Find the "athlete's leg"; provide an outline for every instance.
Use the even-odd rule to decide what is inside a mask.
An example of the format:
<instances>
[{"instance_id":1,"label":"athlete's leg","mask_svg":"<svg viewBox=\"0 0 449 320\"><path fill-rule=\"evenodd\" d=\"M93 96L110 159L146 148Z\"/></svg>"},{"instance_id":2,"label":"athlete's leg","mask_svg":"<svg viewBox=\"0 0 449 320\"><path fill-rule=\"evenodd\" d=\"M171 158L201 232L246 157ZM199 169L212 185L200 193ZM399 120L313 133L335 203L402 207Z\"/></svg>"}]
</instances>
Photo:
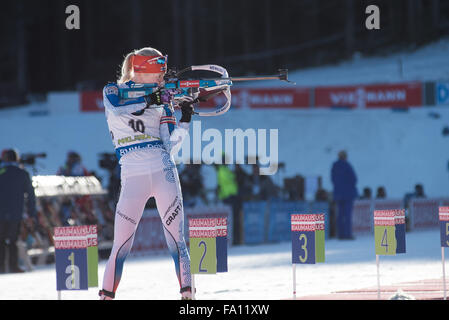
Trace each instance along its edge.
<instances>
[{"instance_id":1,"label":"athlete's leg","mask_svg":"<svg viewBox=\"0 0 449 320\"><path fill-rule=\"evenodd\" d=\"M114 226L114 238L113 245L110 256L106 265L103 281L103 290L115 293L121 277L124 262L132 246L136 229L142 215L146 203L149 197L149 193L151 182L149 174L140 176L122 177L122 187L119 200L117 204Z\"/></svg>"},{"instance_id":2,"label":"athlete's leg","mask_svg":"<svg viewBox=\"0 0 449 320\"><path fill-rule=\"evenodd\" d=\"M152 193L155 198L157 207L162 223L168 247L174 261L176 272L181 290L181 292L191 288L190 259L185 240L184 233L184 214L181 189L178 174L175 165L170 161L169 163L165 157L166 166L164 170L153 174Z\"/></svg>"}]
</instances>

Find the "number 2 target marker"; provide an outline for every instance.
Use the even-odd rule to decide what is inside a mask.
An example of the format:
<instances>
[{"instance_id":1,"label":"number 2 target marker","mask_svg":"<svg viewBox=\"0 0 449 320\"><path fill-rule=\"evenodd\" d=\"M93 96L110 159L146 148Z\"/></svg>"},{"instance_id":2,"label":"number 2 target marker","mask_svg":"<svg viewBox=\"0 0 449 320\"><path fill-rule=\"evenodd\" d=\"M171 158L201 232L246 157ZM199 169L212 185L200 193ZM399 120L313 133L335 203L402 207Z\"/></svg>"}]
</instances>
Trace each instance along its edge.
<instances>
[{"instance_id":1,"label":"number 2 target marker","mask_svg":"<svg viewBox=\"0 0 449 320\"><path fill-rule=\"evenodd\" d=\"M228 272L227 259L227 218L196 218L194 219L189 219L189 236L190 256L191 264L190 268L192 279L192 298L195 299L195 274L215 274L218 272Z\"/></svg>"}]
</instances>

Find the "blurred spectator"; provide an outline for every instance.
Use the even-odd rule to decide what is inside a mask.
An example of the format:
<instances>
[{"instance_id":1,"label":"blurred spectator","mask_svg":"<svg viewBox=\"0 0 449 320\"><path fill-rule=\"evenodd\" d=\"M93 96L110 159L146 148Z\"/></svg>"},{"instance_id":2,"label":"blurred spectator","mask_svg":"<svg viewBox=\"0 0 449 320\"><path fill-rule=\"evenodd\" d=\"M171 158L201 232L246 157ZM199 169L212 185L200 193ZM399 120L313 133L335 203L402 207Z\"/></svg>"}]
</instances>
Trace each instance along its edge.
<instances>
[{"instance_id":1,"label":"blurred spectator","mask_svg":"<svg viewBox=\"0 0 449 320\"><path fill-rule=\"evenodd\" d=\"M114 215L112 209L110 208L106 199L98 198L94 200L94 211L99 223L98 226L98 241L105 240L113 240L113 233L114 225L113 227L114 219Z\"/></svg>"},{"instance_id":2,"label":"blurred spectator","mask_svg":"<svg viewBox=\"0 0 449 320\"><path fill-rule=\"evenodd\" d=\"M183 194L184 205L187 207L196 205L200 203L207 203L206 193L205 192L203 180L201 172L201 166L197 164L186 164L183 169L179 175Z\"/></svg>"},{"instance_id":3,"label":"blurred spectator","mask_svg":"<svg viewBox=\"0 0 449 320\"><path fill-rule=\"evenodd\" d=\"M353 203L357 195L357 191L356 187L357 179L356 175L351 165L347 160L347 153L344 151L340 151L338 155L338 160L333 163L331 171L331 178L333 185L333 200L335 201L337 208L337 237L340 239L353 239L352 228L352 213Z\"/></svg>"},{"instance_id":4,"label":"blurred spectator","mask_svg":"<svg viewBox=\"0 0 449 320\"><path fill-rule=\"evenodd\" d=\"M387 197L385 188L383 186L379 186L377 189L376 195L376 199L385 199Z\"/></svg>"},{"instance_id":5,"label":"blurred spectator","mask_svg":"<svg viewBox=\"0 0 449 320\"><path fill-rule=\"evenodd\" d=\"M363 190L363 192L360 198L360 199L365 200L371 199L372 195L372 193L371 188L367 187L366 186Z\"/></svg>"},{"instance_id":6,"label":"blurred spectator","mask_svg":"<svg viewBox=\"0 0 449 320\"><path fill-rule=\"evenodd\" d=\"M233 217L233 245L242 244L242 223L241 204L238 197L238 187L235 175L225 163L225 157L223 154L223 164L215 165L217 176L217 192L219 200L226 204L230 205L232 207Z\"/></svg>"},{"instance_id":7,"label":"blurred spectator","mask_svg":"<svg viewBox=\"0 0 449 320\"><path fill-rule=\"evenodd\" d=\"M320 202L325 202L329 201L329 196L326 190L322 188L319 188L316 193L315 196L315 201Z\"/></svg>"},{"instance_id":8,"label":"blurred spectator","mask_svg":"<svg viewBox=\"0 0 449 320\"><path fill-rule=\"evenodd\" d=\"M63 227L64 226L68 226L70 225L71 213L73 206L72 202L70 197L64 197L60 200L59 213L60 219Z\"/></svg>"},{"instance_id":9,"label":"blurred spectator","mask_svg":"<svg viewBox=\"0 0 449 320\"><path fill-rule=\"evenodd\" d=\"M70 176L85 176L90 175L90 172L83 166L81 157L78 153L73 151L69 151L67 154L67 158L65 163L64 166L60 167L57 172L57 175Z\"/></svg>"},{"instance_id":10,"label":"blurred spectator","mask_svg":"<svg viewBox=\"0 0 449 320\"><path fill-rule=\"evenodd\" d=\"M252 174L251 178L252 190L252 200L267 200L278 197L278 187L274 184L269 175L260 175L259 167L256 163L252 167Z\"/></svg>"},{"instance_id":11,"label":"blurred spectator","mask_svg":"<svg viewBox=\"0 0 449 320\"><path fill-rule=\"evenodd\" d=\"M108 195L109 199L116 203L118 202L121 186L121 168L116 157L115 153L101 153L100 155L99 166L104 169L108 171L109 176L108 191Z\"/></svg>"},{"instance_id":12,"label":"blurred spectator","mask_svg":"<svg viewBox=\"0 0 449 320\"><path fill-rule=\"evenodd\" d=\"M27 251L35 242L31 229L31 224L33 223L33 219L28 218L23 221L21 225L20 234L19 238L17 242L19 265L20 261L24 267L26 271L32 271L33 269L32 263Z\"/></svg>"},{"instance_id":13,"label":"blurred spectator","mask_svg":"<svg viewBox=\"0 0 449 320\"><path fill-rule=\"evenodd\" d=\"M414 188L414 192L406 193L404 197L404 208L408 208L408 203L411 199L418 198L426 198L426 196L424 192L424 189L422 184L416 184Z\"/></svg>"},{"instance_id":14,"label":"blurred spectator","mask_svg":"<svg viewBox=\"0 0 449 320\"><path fill-rule=\"evenodd\" d=\"M406 231L410 231L411 226L410 225L410 220L409 213L410 215L409 206L409 201L415 198L426 198L426 196L424 192L423 184L417 183L414 188L414 192L406 193L404 197L404 207L406 210L405 214L406 226Z\"/></svg>"},{"instance_id":15,"label":"blurred spectator","mask_svg":"<svg viewBox=\"0 0 449 320\"><path fill-rule=\"evenodd\" d=\"M118 201L119 196L121 188L121 166L117 164L114 168L114 169L110 171L110 174L108 188L108 195L111 200L115 203L119 202Z\"/></svg>"},{"instance_id":16,"label":"blurred spectator","mask_svg":"<svg viewBox=\"0 0 449 320\"><path fill-rule=\"evenodd\" d=\"M422 184L416 184L415 187L415 191L414 196L417 198L426 198L426 196L424 192L424 189Z\"/></svg>"},{"instance_id":17,"label":"blurred spectator","mask_svg":"<svg viewBox=\"0 0 449 320\"><path fill-rule=\"evenodd\" d=\"M241 165L237 164L235 164L234 172L236 179L238 187L238 195L242 202L250 200L252 195L252 186L251 177L244 169Z\"/></svg>"},{"instance_id":18,"label":"blurred spectator","mask_svg":"<svg viewBox=\"0 0 449 320\"><path fill-rule=\"evenodd\" d=\"M284 181L283 191L286 195L287 200L293 201L298 200L304 200L304 178L299 175L294 176L296 177L289 178L285 178Z\"/></svg>"},{"instance_id":19,"label":"blurred spectator","mask_svg":"<svg viewBox=\"0 0 449 320\"><path fill-rule=\"evenodd\" d=\"M24 204L26 201L27 212L28 216L34 218L36 215L36 205L34 189L32 183L29 173L18 166L19 156L15 150L7 149L2 152L2 162L0 165L0 261L0 273L6 272L6 267L5 260L7 247L9 254L9 272L15 273L24 272L18 265L18 251L17 242L19 237L21 224L23 217Z\"/></svg>"}]
</instances>

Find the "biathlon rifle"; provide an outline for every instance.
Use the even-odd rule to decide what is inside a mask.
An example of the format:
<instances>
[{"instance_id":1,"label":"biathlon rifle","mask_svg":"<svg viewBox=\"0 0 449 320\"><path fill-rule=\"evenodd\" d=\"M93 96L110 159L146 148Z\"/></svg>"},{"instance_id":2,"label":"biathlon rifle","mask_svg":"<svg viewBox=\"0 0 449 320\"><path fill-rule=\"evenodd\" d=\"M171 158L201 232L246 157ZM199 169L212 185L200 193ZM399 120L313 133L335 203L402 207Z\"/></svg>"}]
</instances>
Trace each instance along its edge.
<instances>
[{"instance_id":1,"label":"biathlon rifle","mask_svg":"<svg viewBox=\"0 0 449 320\"><path fill-rule=\"evenodd\" d=\"M221 115L227 112L231 105L231 93L230 88L233 82L246 81L275 80L285 81L291 83L288 79L288 69L280 69L277 75L258 76L229 77L227 70L221 66L211 64L207 65L192 66L177 72L169 69L164 78L165 85L161 88L156 84L141 84L135 83L131 84L130 88L119 88L119 95L121 99L130 99L139 97L150 94L160 89L170 91L174 96L174 105L177 106L184 96L189 96L194 98L190 104L206 101L219 94L223 93L226 99L226 101L223 106L219 106L215 110L206 112L193 112L200 116L216 116ZM182 75L192 71L207 71L217 73L221 77L211 78L187 79L182 79Z\"/></svg>"}]
</instances>

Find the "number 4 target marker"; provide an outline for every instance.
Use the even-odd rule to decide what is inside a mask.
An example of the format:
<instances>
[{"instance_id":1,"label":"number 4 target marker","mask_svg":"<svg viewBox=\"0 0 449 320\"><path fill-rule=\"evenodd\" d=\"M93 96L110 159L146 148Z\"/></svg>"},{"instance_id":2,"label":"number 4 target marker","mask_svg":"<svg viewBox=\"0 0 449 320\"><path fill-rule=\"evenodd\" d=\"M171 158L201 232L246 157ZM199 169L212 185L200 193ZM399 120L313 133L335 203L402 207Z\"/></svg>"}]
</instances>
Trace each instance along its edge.
<instances>
[{"instance_id":1,"label":"number 4 target marker","mask_svg":"<svg viewBox=\"0 0 449 320\"><path fill-rule=\"evenodd\" d=\"M379 255L394 255L402 253L406 253L405 230L405 210L402 209L398 210L374 210L374 234L376 258L377 276L377 298L380 299L380 262Z\"/></svg>"}]
</instances>

